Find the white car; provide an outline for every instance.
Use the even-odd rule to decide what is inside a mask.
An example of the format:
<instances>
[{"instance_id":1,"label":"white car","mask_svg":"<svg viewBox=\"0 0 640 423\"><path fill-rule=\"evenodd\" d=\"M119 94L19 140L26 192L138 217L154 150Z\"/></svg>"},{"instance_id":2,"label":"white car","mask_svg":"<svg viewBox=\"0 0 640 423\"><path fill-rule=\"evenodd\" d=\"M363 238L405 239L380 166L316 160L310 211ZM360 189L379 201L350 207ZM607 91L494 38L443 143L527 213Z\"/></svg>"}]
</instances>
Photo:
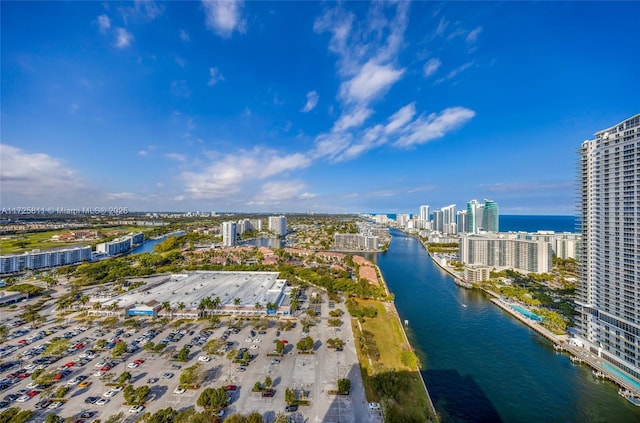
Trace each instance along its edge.
<instances>
[{"instance_id":1,"label":"white car","mask_svg":"<svg viewBox=\"0 0 640 423\"><path fill-rule=\"evenodd\" d=\"M117 386L110 389L112 390L110 391L117 392L115 393L120 392L125 388L122 386Z\"/></svg>"},{"instance_id":2,"label":"white car","mask_svg":"<svg viewBox=\"0 0 640 423\"><path fill-rule=\"evenodd\" d=\"M19 402L24 402L28 401L31 397L30 397L26 395L23 395L19 397L14 401Z\"/></svg>"},{"instance_id":3,"label":"white car","mask_svg":"<svg viewBox=\"0 0 640 423\"><path fill-rule=\"evenodd\" d=\"M53 402L46 408L51 409L56 409L62 406L63 404L62 402L56 401L58 402Z\"/></svg>"},{"instance_id":4,"label":"white car","mask_svg":"<svg viewBox=\"0 0 640 423\"><path fill-rule=\"evenodd\" d=\"M176 388L175 388L173 392L176 394L182 394L186 392L186 389L178 387Z\"/></svg>"},{"instance_id":5,"label":"white car","mask_svg":"<svg viewBox=\"0 0 640 423\"><path fill-rule=\"evenodd\" d=\"M144 410L145 407L141 405L137 405L139 406L134 406L129 409L128 412L132 414L136 414L139 413Z\"/></svg>"},{"instance_id":6,"label":"white car","mask_svg":"<svg viewBox=\"0 0 640 423\"><path fill-rule=\"evenodd\" d=\"M80 381L79 379L75 378L70 380L66 383L68 384L66 385L73 386L77 385Z\"/></svg>"},{"instance_id":7,"label":"white car","mask_svg":"<svg viewBox=\"0 0 640 423\"><path fill-rule=\"evenodd\" d=\"M251 346L250 349L258 349L259 347L259 345L255 344Z\"/></svg>"},{"instance_id":8,"label":"white car","mask_svg":"<svg viewBox=\"0 0 640 423\"><path fill-rule=\"evenodd\" d=\"M203 362L207 362L211 361L211 358L207 356L200 356L198 359L198 361Z\"/></svg>"},{"instance_id":9,"label":"white car","mask_svg":"<svg viewBox=\"0 0 640 423\"><path fill-rule=\"evenodd\" d=\"M104 405L108 403L109 401L110 400L105 398L101 398L94 403L97 405Z\"/></svg>"},{"instance_id":10,"label":"white car","mask_svg":"<svg viewBox=\"0 0 640 423\"><path fill-rule=\"evenodd\" d=\"M29 364L24 366L24 369L29 370L31 370L35 368L36 366L36 364L31 363Z\"/></svg>"},{"instance_id":11,"label":"white car","mask_svg":"<svg viewBox=\"0 0 640 423\"><path fill-rule=\"evenodd\" d=\"M27 385L26 384L26 389L31 389L29 390L36 389L39 387L39 384L35 382L32 382Z\"/></svg>"},{"instance_id":12,"label":"white car","mask_svg":"<svg viewBox=\"0 0 640 423\"><path fill-rule=\"evenodd\" d=\"M95 377L100 377L104 376L105 372L103 371L99 371L95 373L92 375Z\"/></svg>"},{"instance_id":13,"label":"white car","mask_svg":"<svg viewBox=\"0 0 640 423\"><path fill-rule=\"evenodd\" d=\"M254 343L258 343L262 342L262 340L257 338L256 337L253 341Z\"/></svg>"},{"instance_id":14,"label":"white car","mask_svg":"<svg viewBox=\"0 0 640 423\"><path fill-rule=\"evenodd\" d=\"M253 342L252 338L246 338L245 341L246 342L248 343Z\"/></svg>"},{"instance_id":15,"label":"white car","mask_svg":"<svg viewBox=\"0 0 640 423\"><path fill-rule=\"evenodd\" d=\"M102 361L97 363L93 366L100 368L98 367L103 367L108 364L106 361Z\"/></svg>"},{"instance_id":16,"label":"white car","mask_svg":"<svg viewBox=\"0 0 640 423\"><path fill-rule=\"evenodd\" d=\"M135 363L132 362L127 365L127 367L131 369L135 369L135 368L139 367L139 364Z\"/></svg>"},{"instance_id":17,"label":"white car","mask_svg":"<svg viewBox=\"0 0 640 423\"><path fill-rule=\"evenodd\" d=\"M110 398L116 395L117 392L110 390L106 392L102 395L106 398Z\"/></svg>"}]
</instances>

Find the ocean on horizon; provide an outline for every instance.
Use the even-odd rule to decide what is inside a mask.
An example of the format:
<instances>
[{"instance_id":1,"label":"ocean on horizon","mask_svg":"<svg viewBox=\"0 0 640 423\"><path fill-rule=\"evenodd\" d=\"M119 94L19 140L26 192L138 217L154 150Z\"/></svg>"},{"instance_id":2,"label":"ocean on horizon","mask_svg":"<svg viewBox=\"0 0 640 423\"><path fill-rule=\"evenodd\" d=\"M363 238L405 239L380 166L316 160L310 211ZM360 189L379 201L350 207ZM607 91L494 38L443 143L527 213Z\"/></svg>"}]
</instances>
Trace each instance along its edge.
<instances>
[{"instance_id":1,"label":"ocean on horizon","mask_svg":"<svg viewBox=\"0 0 640 423\"><path fill-rule=\"evenodd\" d=\"M499 215L499 231L502 232L516 231L531 232L543 231L566 232L576 232L576 220L575 216L565 215ZM395 219L398 214L385 214L391 219Z\"/></svg>"}]
</instances>

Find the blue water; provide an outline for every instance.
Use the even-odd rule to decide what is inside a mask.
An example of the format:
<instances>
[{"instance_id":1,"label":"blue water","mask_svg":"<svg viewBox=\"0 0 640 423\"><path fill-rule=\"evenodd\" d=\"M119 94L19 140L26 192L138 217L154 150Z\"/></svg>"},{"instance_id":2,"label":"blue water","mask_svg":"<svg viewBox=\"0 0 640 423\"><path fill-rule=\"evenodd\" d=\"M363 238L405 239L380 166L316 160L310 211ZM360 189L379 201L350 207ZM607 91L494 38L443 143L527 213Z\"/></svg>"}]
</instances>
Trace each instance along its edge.
<instances>
[{"instance_id":1,"label":"blue water","mask_svg":"<svg viewBox=\"0 0 640 423\"><path fill-rule=\"evenodd\" d=\"M518 215L499 215L499 231L502 232L514 231L535 232L539 230L543 230L559 232L576 232L576 224L574 216L566 216Z\"/></svg>"},{"instance_id":2,"label":"blue water","mask_svg":"<svg viewBox=\"0 0 640 423\"><path fill-rule=\"evenodd\" d=\"M168 234L158 238L146 240L145 242L134 249L128 254L152 253L155 245L163 241L167 238L171 236L178 236L184 234L184 231L179 231L174 233Z\"/></svg>"},{"instance_id":3,"label":"blue water","mask_svg":"<svg viewBox=\"0 0 640 423\"><path fill-rule=\"evenodd\" d=\"M396 230L391 230L392 238L389 251L376 255L377 262L390 289L395 296L395 302L401 319L409 321L408 334L413 345L419 350L424 369L422 373L435 406L445 422L640 422L640 410L618 395L615 384L594 379L588 367L571 363L567 355L555 353L552 344L505 311L496 306L481 292L457 287L450 276L435 266L417 240Z\"/></svg>"},{"instance_id":4,"label":"blue water","mask_svg":"<svg viewBox=\"0 0 640 423\"><path fill-rule=\"evenodd\" d=\"M520 306L516 305L511 305L511 308L523 315L533 320L540 321L544 319L532 312Z\"/></svg>"}]
</instances>

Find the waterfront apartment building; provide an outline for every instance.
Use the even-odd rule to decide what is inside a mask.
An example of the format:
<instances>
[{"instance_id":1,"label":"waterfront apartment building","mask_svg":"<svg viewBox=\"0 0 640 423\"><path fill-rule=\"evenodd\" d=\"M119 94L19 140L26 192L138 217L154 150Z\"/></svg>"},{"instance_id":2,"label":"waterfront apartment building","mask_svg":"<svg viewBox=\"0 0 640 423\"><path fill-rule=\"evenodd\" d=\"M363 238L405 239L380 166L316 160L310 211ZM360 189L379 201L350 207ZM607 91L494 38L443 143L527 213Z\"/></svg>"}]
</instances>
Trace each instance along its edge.
<instances>
[{"instance_id":1,"label":"waterfront apartment building","mask_svg":"<svg viewBox=\"0 0 640 423\"><path fill-rule=\"evenodd\" d=\"M144 234L140 232L138 233L131 233L127 235L108 242L102 243L96 245L96 252L112 256L127 253L136 246L142 244L144 241Z\"/></svg>"},{"instance_id":2,"label":"waterfront apartment building","mask_svg":"<svg viewBox=\"0 0 640 423\"><path fill-rule=\"evenodd\" d=\"M577 250L581 237L581 233L568 233L570 232L557 233L553 231L538 231L533 233L529 232L508 232L504 235L512 239L520 239L536 241L544 241L550 243L555 256L559 258L566 259L577 259Z\"/></svg>"},{"instance_id":3,"label":"waterfront apartment building","mask_svg":"<svg viewBox=\"0 0 640 423\"><path fill-rule=\"evenodd\" d=\"M444 233L444 219L443 212L440 210L434 210L433 214L432 229L433 230L437 232Z\"/></svg>"},{"instance_id":4,"label":"waterfront apartment building","mask_svg":"<svg viewBox=\"0 0 640 423\"><path fill-rule=\"evenodd\" d=\"M0 274L9 274L22 272L28 270L37 270L91 261L91 246L75 246L73 247L66 247L49 250L35 250L20 254L4 255L0 256Z\"/></svg>"},{"instance_id":5,"label":"waterfront apartment building","mask_svg":"<svg viewBox=\"0 0 640 423\"><path fill-rule=\"evenodd\" d=\"M541 273L549 273L552 268L552 258L553 252L549 243L544 241L535 241L516 239L510 239L502 234L492 233L484 234L465 234L460 236L459 245L459 260L466 265L472 265L489 266L498 270L511 268L515 271Z\"/></svg>"},{"instance_id":6,"label":"waterfront apartment building","mask_svg":"<svg viewBox=\"0 0 640 423\"><path fill-rule=\"evenodd\" d=\"M453 233L451 234L457 233L456 218L456 206L457 205L454 204L441 208L442 216L443 219L442 230L443 233Z\"/></svg>"},{"instance_id":7,"label":"waterfront apartment building","mask_svg":"<svg viewBox=\"0 0 640 423\"><path fill-rule=\"evenodd\" d=\"M283 236L287 234L287 220L285 216L281 215L282 216L270 216L268 219L268 229L274 233L279 236Z\"/></svg>"},{"instance_id":8,"label":"waterfront apartment building","mask_svg":"<svg viewBox=\"0 0 640 423\"><path fill-rule=\"evenodd\" d=\"M221 230L223 238L223 246L227 247L235 245L237 240L237 227L236 223L231 221L221 223Z\"/></svg>"},{"instance_id":9,"label":"waterfront apartment building","mask_svg":"<svg viewBox=\"0 0 640 423\"><path fill-rule=\"evenodd\" d=\"M577 209L582 237L578 250L580 276L576 297L576 321L580 337L591 351L610 364L640 379L640 140L640 113L628 119L595 133L594 138L583 142L578 150L577 179L578 192Z\"/></svg>"},{"instance_id":10,"label":"waterfront apartment building","mask_svg":"<svg viewBox=\"0 0 640 423\"><path fill-rule=\"evenodd\" d=\"M373 236L361 234L345 234L338 233L334 234L335 248L339 250L341 249L346 250L377 250L379 245L379 239L377 236Z\"/></svg>"}]
</instances>

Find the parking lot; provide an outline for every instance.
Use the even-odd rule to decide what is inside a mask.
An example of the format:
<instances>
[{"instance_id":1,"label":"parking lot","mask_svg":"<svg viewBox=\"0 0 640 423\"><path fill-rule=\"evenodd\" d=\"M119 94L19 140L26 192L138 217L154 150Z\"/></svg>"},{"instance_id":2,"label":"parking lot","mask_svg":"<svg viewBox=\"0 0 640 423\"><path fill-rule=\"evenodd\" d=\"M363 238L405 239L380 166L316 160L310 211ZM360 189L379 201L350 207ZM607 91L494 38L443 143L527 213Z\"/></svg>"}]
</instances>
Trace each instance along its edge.
<instances>
[{"instance_id":1,"label":"parking lot","mask_svg":"<svg viewBox=\"0 0 640 423\"><path fill-rule=\"evenodd\" d=\"M123 412L131 422L141 412L154 412L169 406L177 410L193 406L204 388L234 385L235 389L228 391L230 402L224 414L258 412L269 422L277 413L285 411L285 389L294 389L299 398L309 402L288 414L295 422L347 422L376 421L380 417L371 412L365 399L350 324L345 310L342 327L335 329L327 324L329 308L326 297L323 302L316 306L318 324L310 328L308 333L315 341L313 354L300 354L294 346L304 336L300 324L287 331L281 328L276 317L268 319L264 327L256 328L255 321L226 318L213 330L202 332L208 323L195 321L157 326L150 320L134 330L123 325L124 319L108 330L99 324L74 323L74 319L67 319L64 324L49 322L32 329L25 324L13 327L19 313L2 312L5 324L12 327L8 338L0 348L4 366L1 373L0 396L2 408L15 407L34 410L34 422L42 421L52 412L62 417L72 417L86 422ZM126 404L117 380L125 372L130 372L132 387L149 386L150 392L144 407L134 408ZM246 351L253 357L244 367L222 355L205 355L201 348L208 340L223 339L227 344L226 350ZM198 389L179 389L180 372L197 363L202 367L204 381ZM57 359L48 359L42 355L54 338L68 339L69 348ZM36 386L30 374L38 369L55 374L50 387ZM351 396L334 396L337 378L349 378L351 382ZM267 376L271 379L273 396L264 396L259 392L251 392L255 383L264 381ZM112 352L119 342L125 342L130 350L120 359L113 359ZM340 352L326 347L326 339L338 337L346 343ZM166 343L165 351L158 353L147 351L143 347L147 342ZM187 362L177 362L171 357L185 346L190 346ZM286 342L283 356L274 355L276 338ZM59 399L49 397L63 386L68 388L68 393ZM100 340L108 344L101 349L95 345ZM332 304L331 309L342 308L344 304Z\"/></svg>"}]
</instances>

